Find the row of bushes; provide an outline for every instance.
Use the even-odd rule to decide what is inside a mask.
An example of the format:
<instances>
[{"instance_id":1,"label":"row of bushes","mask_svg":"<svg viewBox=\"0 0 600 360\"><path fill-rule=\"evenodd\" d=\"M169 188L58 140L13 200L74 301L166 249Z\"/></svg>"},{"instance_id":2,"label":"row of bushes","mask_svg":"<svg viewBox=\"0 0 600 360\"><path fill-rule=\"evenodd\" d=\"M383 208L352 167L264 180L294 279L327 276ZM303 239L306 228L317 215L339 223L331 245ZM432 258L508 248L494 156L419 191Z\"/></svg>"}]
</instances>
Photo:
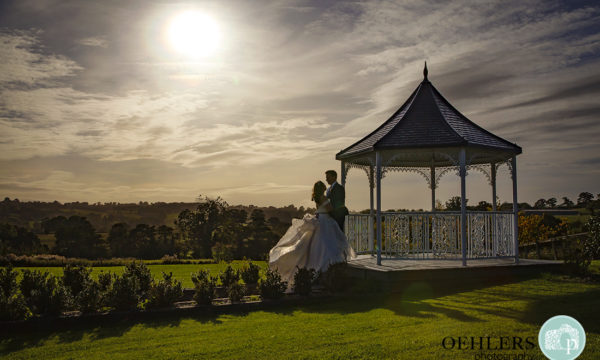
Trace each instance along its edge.
<instances>
[{"instance_id":1,"label":"row of bushes","mask_svg":"<svg viewBox=\"0 0 600 360\"><path fill-rule=\"evenodd\" d=\"M92 260L83 258L69 258L59 255L48 254L32 255L22 255L8 254L0 257L0 266L6 266L10 265L18 267L36 266L37 267L63 267L67 265L92 266L125 266L136 261L141 261L134 258L116 258ZM143 261L147 264L211 264L216 262L211 259L181 259L174 255L166 255L158 260L151 260Z\"/></svg>"},{"instance_id":2,"label":"row of bushes","mask_svg":"<svg viewBox=\"0 0 600 360\"><path fill-rule=\"evenodd\" d=\"M58 277L46 272L23 270L21 282L17 281L18 273L10 266L0 270L0 321L26 319L33 316L58 315L67 310L78 310L85 313L97 311L106 308L111 308L117 310L160 307L170 304L183 296L183 290L180 282L172 278L172 273L167 274L163 273L163 280L155 281L146 265L142 263L131 263L126 266L124 273L120 276L109 273L100 272L97 280L92 279L91 274L92 268L76 265L68 265L63 268L63 277Z\"/></svg>"},{"instance_id":3,"label":"row of bushes","mask_svg":"<svg viewBox=\"0 0 600 360\"><path fill-rule=\"evenodd\" d=\"M34 316L60 315L63 311L76 310L87 313L103 310L134 310L167 307L172 305L183 297L183 289L180 281L173 279L172 273L162 273L162 279L157 281L152 276L147 266L143 263L132 262L126 265L123 275L100 271L96 280L91 277L92 268L78 265L66 265L61 278L46 272L22 270L22 279L18 282L18 273L10 265L0 270L0 321L27 319ZM230 266L217 276L211 276L207 270L202 269L191 275L194 286L194 299L198 305L211 305L215 298L227 296L231 302L239 302L245 295L260 295L262 299L277 299L282 297L289 286L276 271L267 270L265 276L261 279L259 266L250 262L240 270L235 270ZM293 288L294 292L300 295L309 295L314 284L319 283L325 288L333 292L345 289L348 283L342 264L334 264L327 272L317 274L311 269L301 268L295 273Z\"/></svg>"}]
</instances>

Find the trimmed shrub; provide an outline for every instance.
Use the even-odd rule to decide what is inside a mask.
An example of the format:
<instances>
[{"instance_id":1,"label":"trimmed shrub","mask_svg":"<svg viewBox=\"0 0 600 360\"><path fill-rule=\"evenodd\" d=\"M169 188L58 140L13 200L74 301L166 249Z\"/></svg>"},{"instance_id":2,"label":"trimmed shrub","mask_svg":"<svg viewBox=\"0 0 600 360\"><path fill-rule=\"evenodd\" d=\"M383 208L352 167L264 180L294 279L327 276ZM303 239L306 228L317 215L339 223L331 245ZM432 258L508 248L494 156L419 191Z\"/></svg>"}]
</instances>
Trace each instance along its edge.
<instances>
[{"instance_id":1,"label":"trimmed shrub","mask_svg":"<svg viewBox=\"0 0 600 360\"><path fill-rule=\"evenodd\" d=\"M18 291L19 289L17 281L18 274L16 270L9 264L6 268L0 268L0 293L7 295L11 294Z\"/></svg>"},{"instance_id":2,"label":"trimmed shrub","mask_svg":"<svg viewBox=\"0 0 600 360\"><path fill-rule=\"evenodd\" d=\"M107 300L107 305L118 310L134 310L139 309L141 304L145 302L148 298L151 287L152 287L153 279L149 269L143 262L133 262L126 266L124 272L121 276L113 276L112 285L108 291L106 298ZM110 282L110 277L107 275L100 280L100 288L107 288L106 284Z\"/></svg>"},{"instance_id":3,"label":"trimmed shrub","mask_svg":"<svg viewBox=\"0 0 600 360\"><path fill-rule=\"evenodd\" d=\"M88 267L81 265L73 265L67 264L63 269L62 281L66 288L70 290L71 294L74 298L86 287L88 282L92 281L91 276L92 269Z\"/></svg>"},{"instance_id":4,"label":"trimmed shrub","mask_svg":"<svg viewBox=\"0 0 600 360\"><path fill-rule=\"evenodd\" d=\"M195 286L195 290L194 299L198 305L211 305L212 301L215 297L216 279L215 277L202 277L195 280L193 279Z\"/></svg>"},{"instance_id":5,"label":"trimmed shrub","mask_svg":"<svg viewBox=\"0 0 600 360\"><path fill-rule=\"evenodd\" d=\"M27 306L25 299L22 294L18 292L14 292L14 293L6 295L5 293L0 293L0 321L26 320L32 316L31 312Z\"/></svg>"},{"instance_id":6,"label":"trimmed shrub","mask_svg":"<svg viewBox=\"0 0 600 360\"><path fill-rule=\"evenodd\" d=\"M575 275L581 276L585 276L589 275L589 267L591 263L592 258L585 248L586 243L589 239L575 239L567 242L563 247L565 256L565 264L567 271Z\"/></svg>"},{"instance_id":7,"label":"trimmed shrub","mask_svg":"<svg viewBox=\"0 0 600 360\"><path fill-rule=\"evenodd\" d=\"M600 259L600 215L596 215L588 220L586 224L586 228L589 232L589 236L585 241L583 245L584 247L583 252L587 255L592 259Z\"/></svg>"},{"instance_id":8,"label":"trimmed shrub","mask_svg":"<svg viewBox=\"0 0 600 360\"><path fill-rule=\"evenodd\" d=\"M318 278L318 282L326 289L332 292L340 292L344 291L349 287L350 283L350 279L348 276L346 271L347 265L345 262L339 262L341 263L331 264L325 272L319 274Z\"/></svg>"},{"instance_id":9,"label":"trimmed shrub","mask_svg":"<svg viewBox=\"0 0 600 360\"><path fill-rule=\"evenodd\" d=\"M245 284L250 285L252 285L257 284L260 277L259 274L260 268L259 266L254 264L250 261L247 266L244 267L241 272L241 277Z\"/></svg>"},{"instance_id":10,"label":"trimmed shrub","mask_svg":"<svg viewBox=\"0 0 600 360\"><path fill-rule=\"evenodd\" d=\"M139 282L136 277L125 274L121 276L115 276L111 287L107 294L107 305L117 310L134 310L138 309L140 300L139 293Z\"/></svg>"},{"instance_id":11,"label":"trimmed shrub","mask_svg":"<svg viewBox=\"0 0 600 360\"><path fill-rule=\"evenodd\" d=\"M210 272L207 270L203 269L199 269L196 273L192 273L191 276L192 282L195 284L205 280L208 280L210 276Z\"/></svg>"},{"instance_id":12,"label":"trimmed shrub","mask_svg":"<svg viewBox=\"0 0 600 360\"><path fill-rule=\"evenodd\" d=\"M20 285L21 292L26 300L28 306L34 314L46 314L57 315L62 313L70 304L70 299L69 292L57 277L47 272L24 270L22 279Z\"/></svg>"},{"instance_id":13,"label":"trimmed shrub","mask_svg":"<svg viewBox=\"0 0 600 360\"><path fill-rule=\"evenodd\" d=\"M24 297L19 291L17 280L16 281L18 274L10 265L4 269L0 268L0 321L23 320L29 318L32 314L28 307Z\"/></svg>"},{"instance_id":14,"label":"trimmed shrub","mask_svg":"<svg viewBox=\"0 0 600 360\"><path fill-rule=\"evenodd\" d=\"M259 286L260 290L260 294L263 299L277 299L282 298L287 288L288 283L282 280L280 274L275 270L267 269L266 275L265 279L261 279Z\"/></svg>"},{"instance_id":15,"label":"trimmed shrub","mask_svg":"<svg viewBox=\"0 0 600 360\"><path fill-rule=\"evenodd\" d=\"M85 282L81 290L74 299L77 309L84 313L96 312L103 306L105 294L102 293L101 284L91 279Z\"/></svg>"},{"instance_id":16,"label":"trimmed shrub","mask_svg":"<svg viewBox=\"0 0 600 360\"><path fill-rule=\"evenodd\" d=\"M173 275L171 271L169 274L162 272L163 279L157 282L153 282L150 292L149 300L147 306L151 308L166 307L171 306L184 295L181 282L173 279Z\"/></svg>"},{"instance_id":17,"label":"trimmed shrub","mask_svg":"<svg viewBox=\"0 0 600 360\"><path fill-rule=\"evenodd\" d=\"M130 277L135 278L136 283L136 292L138 296L141 300L148 298L148 293L152 285L153 279L150 271L146 265L142 262L134 262L127 265L126 266L122 277Z\"/></svg>"},{"instance_id":18,"label":"trimmed shrub","mask_svg":"<svg viewBox=\"0 0 600 360\"><path fill-rule=\"evenodd\" d=\"M238 282L234 282L228 286L227 291L228 296L232 303L236 303L240 301L243 297L245 294L245 288L242 284Z\"/></svg>"},{"instance_id":19,"label":"trimmed shrub","mask_svg":"<svg viewBox=\"0 0 600 360\"><path fill-rule=\"evenodd\" d=\"M308 296L312 289L312 284L316 274L314 269L309 269L304 267L299 269L297 266L297 270L294 276L294 282L293 289L294 293L304 296Z\"/></svg>"},{"instance_id":20,"label":"trimmed shrub","mask_svg":"<svg viewBox=\"0 0 600 360\"><path fill-rule=\"evenodd\" d=\"M104 273L102 270L98 275L98 283L102 292L107 292L111 288L113 281L113 274L110 272Z\"/></svg>"},{"instance_id":21,"label":"trimmed shrub","mask_svg":"<svg viewBox=\"0 0 600 360\"><path fill-rule=\"evenodd\" d=\"M576 275L582 276L586 276L590 275L589 267L593 259L600 257L600 216L595 216L590 218L586 224L586 227L589 231L589 235L582 239L576 239L568 242L564 249L565 251L565 263L568 271Z\"/></svg>"},{"instance_id":22,"label":"trimmed shrub","mask_svg":"<svg viewBox=\"0 0 600 360\"><path fill-rule=\"evenodd\" d=\"M230 266L232 265L228 265L224 272L219 275L219 277L221 281L223 287L227 288L232 284L239 281L240 277L239 271L235 270Z\"/></svg>"}]
</instances>

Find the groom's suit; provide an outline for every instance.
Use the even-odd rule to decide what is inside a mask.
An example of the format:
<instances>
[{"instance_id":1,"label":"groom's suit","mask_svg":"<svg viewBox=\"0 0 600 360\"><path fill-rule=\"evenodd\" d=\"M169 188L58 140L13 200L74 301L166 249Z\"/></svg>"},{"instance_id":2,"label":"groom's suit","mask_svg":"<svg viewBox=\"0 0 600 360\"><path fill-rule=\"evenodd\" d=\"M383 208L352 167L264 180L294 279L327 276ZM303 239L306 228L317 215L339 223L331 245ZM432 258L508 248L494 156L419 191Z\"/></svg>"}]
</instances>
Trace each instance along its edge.
<instances>
[{"instance_id":1,"label":"groom's suit","mask_svg":"<svg viewBox=\"0 0 600 360\"><path fill-rule=\"evenodd\" d=\"M338 224L341 230L344 231L344 226L345 216L349 214L348 210L345 205L345 190L343 186L336 182L330 187L326 197L329 199L333 209L330 214Z\"/></svg>"}]
</instances>

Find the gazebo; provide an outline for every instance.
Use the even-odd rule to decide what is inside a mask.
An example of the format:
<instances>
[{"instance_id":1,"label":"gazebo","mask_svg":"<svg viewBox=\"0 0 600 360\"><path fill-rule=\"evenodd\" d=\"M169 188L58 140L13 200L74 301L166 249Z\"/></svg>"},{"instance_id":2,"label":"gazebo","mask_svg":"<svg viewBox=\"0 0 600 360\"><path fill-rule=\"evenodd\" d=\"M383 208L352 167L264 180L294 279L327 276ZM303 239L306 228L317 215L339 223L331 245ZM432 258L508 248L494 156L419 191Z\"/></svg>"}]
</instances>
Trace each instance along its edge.
<instances>
[{"instance_id":1,"label":"gazebo","mask_svg":"<svg viewBox=\"0 0 600 360\"><path fill-rule=\"evenodd\" d=\"M400 108L386 121L365 137L336 154L336 159L341 161L341 183L345 185L347 172L352 168L363 169L368 176L370 187L370 214L348 214L345 224L345 232L348 239L359 254L377 254L377 264L381 265L382 254L399 259L462 259L462 265L466 266L468 259L478 259L512 257L518 263L517 173L516 156L523 151L519 146L503 139L480 127L465 117L446 100L428 79L428 71L425 63L423 80ZM381 180L387 173L394 172L416 172L424 177L431 190L431 212L381 212ZM492 188L492 211L466 211L466 175L473 170L480 171L486 176ZM461 212L435 211L435 191L441 177L450 172L456 172L461 182ZM513 192L513 212L497 212L496 189L496 172L504 163L508 166L512 178ZM376 201L376 213L374 207L374 197ZM373 240L375 232L376 247Z\"/></svg>"}]
</instances>

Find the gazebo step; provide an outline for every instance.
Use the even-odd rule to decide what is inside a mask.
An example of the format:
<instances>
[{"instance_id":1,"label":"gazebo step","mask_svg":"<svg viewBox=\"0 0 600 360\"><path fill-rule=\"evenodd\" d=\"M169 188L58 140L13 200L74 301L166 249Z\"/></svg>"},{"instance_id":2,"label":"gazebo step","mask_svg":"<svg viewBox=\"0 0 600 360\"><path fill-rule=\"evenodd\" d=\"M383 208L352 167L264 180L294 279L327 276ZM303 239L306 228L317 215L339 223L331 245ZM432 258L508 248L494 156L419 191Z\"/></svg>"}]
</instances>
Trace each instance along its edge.
<instances>
[{"instance_id":1,"label":"gazebo step","mask_svg":"<svg viewBox=\"0 0 600 360\"><path fill-rule=\"evenodd\" d=\"M382 265L376 265L376 258L369 255L361 255L358 259L350 260L348 264L348 273L351 277L380 283L381 287L386 291L401 292L405 287L415 283L423 282L432 285L446 285L450 286L468 283L489 283L518 281L547 272L559 272L563 261L520 259L519 264L515 264L513 259L493 259L471 260L467 261L467 266L463 267L461 260L432 260L386 259L382 260Z\"/></svg>"}]
</instances>

